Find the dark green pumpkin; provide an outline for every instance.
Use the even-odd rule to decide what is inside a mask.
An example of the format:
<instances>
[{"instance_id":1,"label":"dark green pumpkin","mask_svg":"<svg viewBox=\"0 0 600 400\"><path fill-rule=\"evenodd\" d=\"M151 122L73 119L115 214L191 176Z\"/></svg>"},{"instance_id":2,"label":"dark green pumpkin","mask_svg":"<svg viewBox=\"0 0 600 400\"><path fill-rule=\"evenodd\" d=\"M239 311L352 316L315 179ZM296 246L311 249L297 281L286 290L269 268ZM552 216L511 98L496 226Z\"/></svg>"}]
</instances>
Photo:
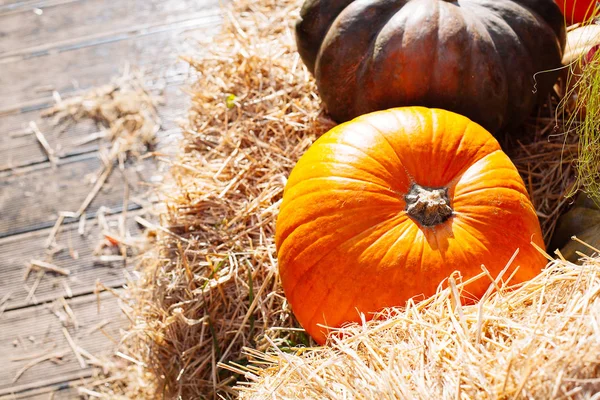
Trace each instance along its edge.
<instances>
[{"instance_id":1,"label":"dark green pumpkin","mask_svg":"<svg viewBox=\"0 0 600 400\"><path fill-rule=\"evenodd\" d=\"M571 262L577 262L580 257L576 252L580 252L589 256L595 252L588 247L570 238L574 236L595 248L600 250L600 208L589 197L584 194L580 194L572 208L566 213L559 218L549 249L552 250L559 248L564 257Z\"/></svg>"},{"instance_id":2,"label":"dark green pumpkin","mask_svg":"<svg viewBox=\"0 0 600 400\"><path fill-rule=\"evenodd\" d=\"M306 0L301 11L301 19L296 26L296 38L301 58L315 77L321 95L332 117L339 122L373 111L399 106L423 106L441 108L460 113L479 123L492 133L521 124L531 112L537 100L547 94L557 78L558 71L543 73L533 76L538 72L560 67L565 40L564 18L554 0L463 0L457 1L435 0Z\"/></svg>"}]
</instances>

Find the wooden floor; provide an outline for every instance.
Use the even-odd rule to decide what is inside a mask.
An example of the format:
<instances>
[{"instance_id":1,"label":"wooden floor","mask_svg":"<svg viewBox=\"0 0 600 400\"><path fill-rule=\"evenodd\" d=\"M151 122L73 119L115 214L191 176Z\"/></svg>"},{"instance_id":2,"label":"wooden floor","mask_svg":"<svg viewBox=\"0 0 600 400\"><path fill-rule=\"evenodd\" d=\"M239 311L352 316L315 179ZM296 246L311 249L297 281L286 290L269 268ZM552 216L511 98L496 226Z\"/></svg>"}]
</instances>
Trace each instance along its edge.
<instances>
[{"instance_id":1,"label":"wooden floor","mask_svg":"<svg viewBox=\"0 0 600 400\"><path fill-rule=\"evenodd\" d=\"M129 184L130 200L126 207L128 229L134 235L139 229L132 217L139 212L148 189L144 182L156 180L158 173L154 162L128 165L124 173L114 173L88 209L85 234L80 234L78 221L66 220L56 242L65 249L50 255L44 245L60 211L76 211L90 190L89 176L99 169L102 162L98 155L101 141L79 146L73 145L76 139L99 130L93 123L84 122L72 126L63 134L39 114L53 104L52 92L57 91L65 98L95 86L105 84L120 73L126 64L143 68L166 85L164 106L159 109L163 124L161 138L168 141L178 134L176 119L186 116L186 97L180 88L189 72L185 64L177 61L177 55L200 49L198 44L216 33L221 19L218 0L0 0L0 399L26 398L41 399L77 398L76 386L95 376L97 371L87 357L83 366L71 348L75 346L97 357L114 354L120 329L127 325L114 296L108 292L101 293L99 303L94 291L98 282L117 290L125 283L125 273L132 267L121 262L105 262L92 253L101 238L96 215L103 206L109 223L116 223L124 210L123 199L125 185ZM70 271L70 275L32 273L25 282L24 274L31 259L47 260ZM35 121L60 157L57 168L53 169L43 149L29 129L29 121Z\"/></svg>"}]
</instances>

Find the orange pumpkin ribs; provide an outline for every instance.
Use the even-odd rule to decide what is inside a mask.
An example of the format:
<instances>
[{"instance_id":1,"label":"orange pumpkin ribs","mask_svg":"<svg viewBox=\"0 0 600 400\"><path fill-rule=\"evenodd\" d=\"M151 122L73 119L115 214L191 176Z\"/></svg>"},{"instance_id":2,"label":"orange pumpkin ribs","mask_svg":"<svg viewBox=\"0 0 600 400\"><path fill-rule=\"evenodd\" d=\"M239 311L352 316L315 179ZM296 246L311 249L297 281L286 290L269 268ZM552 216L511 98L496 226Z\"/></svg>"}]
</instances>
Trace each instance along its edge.
<instances>
[{"instance_id":1,"label":"orange pumpkin ribs","mask_svg":"<svg viewBox=\"0 0 600 400\"><path fill-rule=\"evenodd\" d=\"M440 282L458 269L465 280L480 273L482 263L494 276L500 272L518 248L519 253L512 267L520 267L512 282L520 282L534 277L544 265L544 258L530 243L544 247L539 222L523 182L511 161L490 133L467 118L448 111L418 107L406 107L371 113L338 126L319 138L299 160L288 179L276 227L279 268L284 290L296 316L308 333L320 343L326 340L326 329L319 325L336 327L351 321L359 321L359 312L369 314L390 306L403 306L410 297L434 294ZM479 280L465 287L475 298L483 294L490 282Z\"/></svg>"}]
</instances>

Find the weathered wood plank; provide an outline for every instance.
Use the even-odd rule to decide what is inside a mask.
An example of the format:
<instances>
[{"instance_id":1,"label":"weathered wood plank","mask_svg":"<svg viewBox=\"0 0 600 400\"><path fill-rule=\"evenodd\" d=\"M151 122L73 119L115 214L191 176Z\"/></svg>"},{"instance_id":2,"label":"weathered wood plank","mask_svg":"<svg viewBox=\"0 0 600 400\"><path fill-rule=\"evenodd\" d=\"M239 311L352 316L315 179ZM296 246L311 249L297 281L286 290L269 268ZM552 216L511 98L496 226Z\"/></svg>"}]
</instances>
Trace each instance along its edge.
<instances>
[{"instance_id":1,"label":"weathered wood plank","mask_svg":"<svg viewBox=\"0 0 600 400\"><path fill-rule=\"evenodd\" d=\"M61 160L55 171L48 163L21 170L16 175L12 171L0 172L0 238L30 231L52 227L61 211L76 212L91 191L93 184L91 180L101 170L102 162L97 154L86 154ZM141 195L148 187L142 182L149 182L156 170L155 165L151 160L129 166L122 171L115 169L104 186L87 209L87 214L92 217L99 208L103 206L113 211L120 211L122 208L126 181L130 188L130 196ZM129 209L140 208L135 203L129 203Z\"/></svg>"},{"instance_id":2,"label":"weathered wood plank","mask_svg":"<svg viewBox=\"0 0 600 400\"><path fill-rule=\"evenodd\" d=\"M171 76L180 72L188 67L177 60L177 56L188 51L185 38L197 35L201 38L208 37L218 30L219 17L207 21L193 19L186 25L165 26L164 31L147 32L142 36L132 36L119 41L104 42L101 46L81 47L69 51L31 58L17 62L8 62L1 64L0 85L4 90L0 99L0 116L44 108L54 103L49 88L67 96L79 90L105 84L114 76L118 75L126 63L143 68L148 74L160 77Z\"/></svg>"},{"instance_id":3,"label":"weathered wood plank","mask_svg":"<svg viewBox=\"0 0 600 400\"><path fill-rule=\"evenodd\" d=\"M86 0L0 0L0 15L11 14L9 13L32 12L35 8L39 8L41 7L45 8L77 2Z\"/></svg>"},{"instance_id":4,"label":"weathered wood plank","mask_svg":"<svg viewBox=\"0 0 600 400\"><path fill-rule=\"evenodd\" d=\"M122 35L188 20L190 15L200 12L208 19L218 8L218 0L178 0L165 2L164 0L137 0L119 1L89 0L87 1L50 3L46 5L42 3L33 4L30 9L36 8L36 12L27 12L0 14L0 35L6 38L0 42L0 57L18 54L35 54L41 51L68 46L75 46L80 43L102 41Z\"/></svg>"},{"instance_id":5,"label":"weathered wood plank","mask_svg":"<svg viewBox=\"0 0 600 400\"><path fill-rule=\"evenodd\" d=\"M39 9L47 9L52 7L69 5L67 4L84 1L87 0L0 0L0 17L17 14L30 13L39 13Z\"/></svg>"},{"instance_id":6,"label":"weathered wood plank","mask_svg":"<svg viewBox=\"0 0 600 400\"><path fill-rule=\"evenodd\" d=\"M51 390L59 389L53 398L75 398L76 390L68 389L69 383L92 376L93 368L82 369L67 345L59 319L51 311L51 304L30 305L27 299L28 290L22 286L26 262L34 258L45 260L44 243L59 211L75 211L92 188L86 177L100 169L101 161L90 153L98 149L99 142L76 148L68 148L73 141L98 129L92 124L78 124L60 135L37 119L39 110L53 103L51 91L56 90L65 96L87 88L107 83L127 63L145 68L149 75L170 78L187 73L186 64L176 61L176 55L187 53L186 38L205 39L217 31L220 20L219 0L139 0L106 2L101 0L0 0L0 86L4 90L0 99L0 239L0 277L0 301L9 292L11 296L0 314L0 398L49 398ZM68 328L78 346L95 355L114 350L112 342L100 332L85 333L103 319L113 321L104 329L111 338L119 339L118 328L127 325L113 297L104 293L101 313L96 312L95 296L89 295L97 279L109 286L122 286L124 269L120 262L101 265L92 253L101 235L99 226L88 227L88 235L79 236L76 224L65 224L57 241L67 249L53 255L51 262L70 271L69 278L47 273L37 286L35 298L38 302L51 301L66 294L65 281L75 298L67 299L80 325L79 330ZM121 210L125 181L130 182L132 196L145 190L142 181L149 180L155 169L149 161L140 172L137 165L127 166L124 178L117 170L89 208L91 215L101 206ZM51 169L33 137L20 135L30 120L37 120L53 148L62 148L64 158L56 171ZM13 377L31 360L9 361L11 357L49 350L54 345L52 351L67 350L64 363L55 365L47 361L31 368L13 383ZM160 110L165 130L174 129L173 116L185 111L185 97L173 86L167 90L167 105ZM20 168L2 171L1 166L10 163ZM130 220L129 230L135 231L136 225ZM195 39L192 49L198 51Z\"/></svg>"},{"instance_id":7,"label":"weathered wood plank","mask_svg":"<svg viewBox=\"0 0 600 400\"><path fill-rule=\"evenodd\" d=\"M94 384L98 384L102 385L106 379L94 377L85 377L69 381L51 385L44 387L11 394L10 395L0 396L0 400L20 400L24 399L31 400L63 400L86 399L94 399L93 395L86 396L79 392L80 388L95 390Z\"/></svg>"},{"instance_id":8,"label":"weathered wood plank","mask_svg":"<svg viewBox=\"0 0 600 400\"><path fill-rule=\"evenodd\" d=\"M7 295L11 295L2 307L7 311L53 300L60 297L78 296L94 292L97 280L108 287L117 287L125 283L125 269L130 270L133 266L133 261L124 262L119 260L104 260L93 252L103 238L103 227L98 226L98 220L87 220L83 236L78 233L79 223L64 224L55 241L63 249L50 257L45 249L45 242L49 236L51 229L43 229L20 235L16 235L0 239L0 299ZM50 261L53 265L71 272L68 276L50 272L44 275L37 286L34 296L30 297L29 293L37 278L37 273L32 271L26 283L24 277L30 260ZM127 213L125 222L126 234L131 237L142 233L133 218L141 211ZM122 213L105 217L111 232L119 232L118 223ZM116 247L105 249L104 255L118 255L120 250Z\"/></svg>"},{"instance_id":9,"label":"weathered wood plank","mask_svg":"<svg viewBox=\"0 0 600 400\"><path fill-rule=\"evenodd\" d=\"M21 9L31 9L33 4L39 2L39 0L0 0L0 12L4 13L15 12Z\"/></svg>"},{"instance_id":10,"label":"weathered wood plank","mask_svg":"<svg viewBox=\"0 0 600 400\"><path fill-rule=\"evenodd\" d=\"M0 171L17 168L48 161L47 155L33 134L30 134L29 121L35 121L38 126L45 136L50 146L61 159L98 150L100 146L108 144L105 140L96 140L80 145L82 139L99 132L100 127L90 121L84 120L70 126L63 132L60 127L52 126L50 119L39 118L39 111L33 111L26 113L6 116L0 119ZM157 108L161 119L163 131L171 132L178 129L177 120L183 117L187 108L188 99L178 84L180 80L174 80L172 84L166 86L162 94L165 103Z\"/></svg>"},{"instance_id":11,"label":"weathered wood plank","mask_svg":"<svg viewBox=\"0 0 600 400\"><path fill-rule=\"evenodd\" d=\"M0 391L0 395L7 395L33 389L91 376L95 373L92 366L81 367L73 352L62 330L63 325L55 312L66 315L65 308L57 303L5 312L0 319ZM116 347L113 340L118 341L120 329L127 326L127 320L120 310L117 299L109 293L105 292L99 296L101 300L99 306L95 295L81 296L67 301L78 323L78 328L68 325L68 331L76 345L96 357L113 354ZM16 358L43 356L52 352L64 352L63 363L57 364L47 361L38 364L23 372L19 379L13 382L19 371L27 365L32 359L12 361ZM102 321L110 321L101 329L93 329Z\"/></svg>"},{"instance_id":12,"label":"weathered wood plank","mask_svg":"<svg viewBox=\"0 0 600 400\"><path fill-rule=\"evenodd\" d=\"M81 399L77 389L79 382L84 382L89 380L89 378L79 379L74 381L61 383L52 385L42 388L38 388L17 393L12 393L8 395L0 395L0 400L19 400L23 399L32 400L66 400Z\"/></svg>"}]
</instances>

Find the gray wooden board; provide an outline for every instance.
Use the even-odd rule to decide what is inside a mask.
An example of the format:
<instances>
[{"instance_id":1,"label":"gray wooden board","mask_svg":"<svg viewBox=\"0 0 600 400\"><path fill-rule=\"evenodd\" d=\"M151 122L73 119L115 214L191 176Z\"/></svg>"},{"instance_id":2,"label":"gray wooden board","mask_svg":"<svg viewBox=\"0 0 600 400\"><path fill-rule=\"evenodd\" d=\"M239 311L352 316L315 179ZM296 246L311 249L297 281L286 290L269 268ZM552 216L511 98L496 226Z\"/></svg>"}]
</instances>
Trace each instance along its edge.
<instances>
[{"instance_id":1,"label":"gray wooden board","mask_svg":"<svg viewBox=\"0 0 600 400\"><path fill-rule=\"evenodd\" d=\"M49 7L82 1L86 0L0 0L0 15L23 12L30 12L34 9L38 7Z\"/></svg>"},{"instance_id":2,"label":"gray wooden board","mask_svg":"<svg viewBox=\"0 0 600 400\"><path fill-rule=\"evenodd\" d=\"M62 160L56 169L51 168L49 164L43 164L32 170L21 169L18 173L0 172L0 238L53 226L61 211L76 212L93 188L90 178L97 175L102 166L102 162L97 154L91 153ZM113 211L122 210L126 180L130 187L130 196L143 195L149 188L144 182L150 182L156 172L155 164L151 159L144 162L135 163L125 168L124 173L116 168L86 211L89 216L93 216L99 208L103 206ZM134 210L140 207L131 201L127 207Z\"/></svg>"},{"instance_id":3,"label":"gray wooden board","mask_svg":"<svg viewBox=\"0 0 600 400\"><path fill-rule=\"evenodd\" d=\"M53 378L49 383L42 379L38 382L44 386L38 387L36 383L28 384L24 387L7 388L7 394L0 394L0 400L19 400L23 399L32 400L69 400L80 399L78 400L93 398L92 396L82 397L78 392L78 388L89 386L89 382L94 380L100 370L87 368L76 373L70 373L63 377L57 378Z\"/></svg>"},{"instance_id":4,"label":"gray wooden board","mask_svg":"<svg viewBox=\"0 0 600 400\"><path fill-rule=\"evenodd\" d=\"M45 108L53 103L50 88L66 96L85 89L108 83L111 77L119 75L126 63L142 68L150 75L165 76L180 72L183 64L177 61L177 56L186 53L185 36L208 37L218 30L218 17L205 21L192 19L188 27L168 27L163 31L105 43L100 46L91 46L76 48L72 50L24 60L0 64L0 86L3 90L3 94L0 98L0 116L15 113Z\"/></svg>"},{"instance_id":5,"label":"gray wooden board","mask_svg":"<svg viewBox=\"0 0 600 400\"><path fill-rule=\"evenodd\" d=\"M124 281L124 268L120 263L102 264L92 253L101 236L100 229L88 220L88 235L78 236L76 222L68 219L58 238L58 243L78 252L76 260L68 250L55 254L50 261L72 272L67 278L48 273L41 280L35 295L36 305L26 302L27 290L23 285L23 274L27 261L34 258L46 259L44 244L59 211L75 211L92 188L87 178L99 170L101 163L95 152L104 144L96 143L78 147L68 147L76 140L98 130L91 122L74 125L61 135L39 118L40 111L53 104L52 90L57 90L64 98L81 93L89 88L108 83L111 78L121 73L125 64L145 68L146 74L170 82L166 92L167 103L159 109L167 133L175 130L174 117L184 116L187 98L175 88L175 83L188 75L189 67L176 59L178 55L190 53L202 57L202 48L196 42L208 39L218 31L221 19L220 0L133 0L115 1L93 0L0 0L0 85L2 92L0 99L0 299L8 293L12 293L0 320L0 398L49 398L51 391L58 390L54 398L75 398L76 390L68 388L97 373L93 368L81 369L72 353L68 353L63 363L44 362L31 368L17 382L12 383L13 376L30 360L11 362L10 357L46 350L53 342L58 350L68 349L58 318L49 311L48 302L66 294L62 281L66 281L75 298L67 299L82 326L78 333L69 328L78 345L93 354L115 351L112 342L100 332L79 336L82 332L106 318L112 322L104 329L115 339L119 338L118 329L127 325L112 295L103 294L102 312L97 314L95 297L91 294L97 280L108 286L121 286ZM99 207L104 206L115 212L121 211L125 179L116 170L88 210L88 218L92 218ZM32 120L36 121L53 147L64 157L55 171L51 167L33 136L22 135ZM157 174L154 162L148 161L139 165L128 165L125 174L132 186L131 195L142 193L147 189L143 183ZM30 337L48 342L43 345L28 342ZM134 233L137 228L130 217L128 228ZM19 348L12 344L19 337ZM30 287L33 282L32 276L27 283ZM130 208L138 206L131 201Z\"/></svg>"},{"instance_id":6,"label":"gray wooden board","mask_svg":"<svg viewBox=\"0 0 600 400\"><path fill-rule=\"evenodd\" d=\"M19 400L23 399L32 400L67 400L80 399L81 397L78 392L79 381L84 388L85 386L85 382L89 380L86 375L83 379L79 379L72 381L51 385L41 388L37 388L16 393L12 393L7 395L0 395L0 400Z\"/></svg>"},{"instance_id":7,"label":"gray wooden board","mask_svg":"<svg viewBox=\"0 0 600 400\"><path fill-rule=\"evenodd\" d=\"M44 48L56 48L74 41L100 40L120 34L139 31L142 26L146 29L153 26L170 24L203 11L206 18L211 14L206 11L218 8L218 1L214 0L133 0L121 1L89 0L73 2L37 2L19 12L0 14L0 35L5 38L0 44L0 58L10 53L33 54Z\"/></svg>"},{"instance_id":8,"label":"gray wooden board","mask_svg":"<svg viewBox=\"0 0 600 400\"><path fill-rule=\"evenodd\" d=\"M62 332L62 324L58 317L52 312L52 308L64 313L64 309L53 304L44 304L39 306L5 312L0 319L0 391L0 395L5 395L90 376L94 373L93 367L81 368L72 351L67 351L63 364L57 364L47 361L34 366L23 374L17 381L13 383L16 373L32 360L10 361L15 357L42 355L55 351L70 350L68 343ZM119 340L119 330L127 326L127 319L121 311L116 298L106 291L100 295L100 312L98 306L96 295L81 296L67 301L75 316L79 325L77 330L70 326L68 330L77 346L96 356L108 356L114 353L116 346L105 333L114 339ZM89 333L98 323L105 320L111 322L102 329Z\"/></svg>"},{"instance_id":9,"label":"gray wooden board","mask_svg":"<svg viewBox=\"0 0 600 400\"><path fill-rule=\"evenodd\" d=\"M57 244L64 249L50 257L45 248L44 244L51 230L46 229L0 239L0 299L7 295L11 295L4 306L7 311L53 300L61 296L68 297L67 289L74 296L92 293L98 281L109 287L117 287L126 283L124 269L131 270L135 262L129 259L127 264L122 261L103 261L94 251L103 238L102 228L98 226L97 220L89 220L86 225L84 235L79 235L77 222L63 226L56 239ZM69 276L48 272L41 279L33 298L27 299L30 291L37 277L35 272L31 272L28 281L23 280L30 260L49 261L53 264L70 272ZM131 237L142 233L133 218L141 213L137 211L126 214L126 231ZM113 233L118 231L118 218L120 214L105 217ZM115 247L108 247L103 250L105 255L119 255L119 249Z\"/></svg>"},{"instance_id":10,"label":"gray wooden board","mask_svg":"<svg viewBox=\"0 0 600 400\"><path fill-rule=\"evenodd\" d=\"M59 157L63 158L98 150L100 145L108 146L107 140L97 140L81 145L76 144L86 137L99 132L103 128L89 120L84 120L66 127L64 131L59 127L52 126L52 119L38 117L39 111L32 111L24 113L4 116L0 120L0 171L31 165L48 161L47 155L34 135L25 133L30 132L29 121L35 121L39 128L43 133L51 147ZM184 93L179 85L179 80L166 86L162 92L157 90L157 94L161 94L165 103L157 108L161 119L163 131L172 131L178 128L178 120L185 116L189 97Z\"/></svg>"},{"instance_id":11,"label":"gray wooden board","mask_svg":"<svg viewBox=\"0 0 600 400\"><path fill-rule=\"evenodd\" d=\"M41 388L37 388L7 395L0 395L0 400L19 400L23 399L32 400L62 400L85 399L92 399L95 397L93 396L82 397L78 390L80 387L89 389L91 387L93 388L92 384L96 379L92 378L88 378L89 372L87 370L84 377L79 380L76 376L74 380L46 386Z\"/></svg>"}]
</instances>

